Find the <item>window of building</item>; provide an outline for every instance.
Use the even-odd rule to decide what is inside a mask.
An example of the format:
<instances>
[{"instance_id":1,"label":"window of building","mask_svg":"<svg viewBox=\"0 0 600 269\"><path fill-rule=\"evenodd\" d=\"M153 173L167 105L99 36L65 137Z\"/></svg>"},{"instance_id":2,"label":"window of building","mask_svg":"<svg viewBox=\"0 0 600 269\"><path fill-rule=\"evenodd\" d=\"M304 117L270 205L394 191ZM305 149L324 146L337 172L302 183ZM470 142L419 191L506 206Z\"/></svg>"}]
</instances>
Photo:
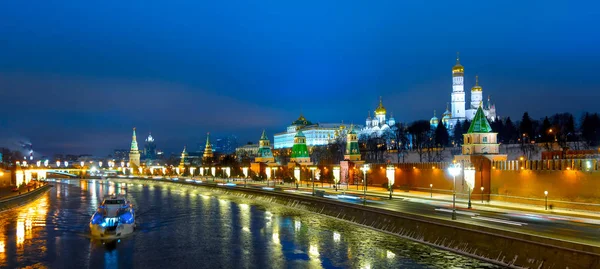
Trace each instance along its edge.
<instances>
[{"instance_id":1,"label":"window of building","mask_svg":"<svg viewBox=\"0 0 600 269\"><path fill-rule=\"evenodd\" d=\"M488 141L487 137L483 137L483 143L487 143Z\"/></svg>"}]
</instances>

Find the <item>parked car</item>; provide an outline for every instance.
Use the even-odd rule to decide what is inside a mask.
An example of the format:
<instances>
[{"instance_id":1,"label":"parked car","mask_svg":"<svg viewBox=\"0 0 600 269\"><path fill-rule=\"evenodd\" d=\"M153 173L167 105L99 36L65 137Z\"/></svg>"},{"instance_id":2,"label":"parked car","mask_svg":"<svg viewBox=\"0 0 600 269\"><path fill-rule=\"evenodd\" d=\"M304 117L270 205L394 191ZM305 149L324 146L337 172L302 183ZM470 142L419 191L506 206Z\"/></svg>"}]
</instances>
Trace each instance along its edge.
<instances>
[{"instance_id":1,"label":"parked car","mask_svg":"<svg viewBox=\"0 0 600 269\"><path fill-rule=\"evenodd\" d=\"M18 192L19 190L19 188L18 187L14 187L10 190L13 192Z\"/></svg>"}]
</instances>

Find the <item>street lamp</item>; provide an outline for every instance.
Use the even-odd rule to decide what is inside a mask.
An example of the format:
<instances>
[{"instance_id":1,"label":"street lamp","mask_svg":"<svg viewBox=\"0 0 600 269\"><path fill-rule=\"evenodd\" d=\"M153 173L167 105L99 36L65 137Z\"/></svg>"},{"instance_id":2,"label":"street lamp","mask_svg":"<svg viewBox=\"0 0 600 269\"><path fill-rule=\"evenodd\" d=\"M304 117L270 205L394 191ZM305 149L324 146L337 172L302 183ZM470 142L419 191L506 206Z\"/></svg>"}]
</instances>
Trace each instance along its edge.
<instances>
[{"instance_id":1,"label":"street lamp","mask_svg":"<svg viewBox=\"0 0 600 269\"><path fill-rule=\"evenodd\" d=\"M365 164L360 168L363 172L364 176L364 184L365 182L364 191L363 204L366 205L366 200L367 182L367 171L369 171L369 164Z\"/></svg>"},{"instance_id":2,"label":"street lamp","mask_svg":"<svg viewBox=\"0 0 600 269\"><path fill-rule=\"evenodd\" d=\"M430 184L430 198L432 198L432 190L433 184Z\"/></svg>"},{"instance_id":3,"label":"street lamp","mask_svg":"<svg viewBox=\"0 0 600 269\"><path fill-rule=\"evenodd\" d=\"M484 195L483 190L484 192L484 187L483 186L479 189L481 189L481 195L482 205L484 202L484 196L483 198Z\"/></svg>"},{"instance_id":4,"label":"street lamp","mask_svg":"<svg viewBox=\"0 0 600 269\"><path fill-rule=\"evenodd\" d=\"M56 161L56 166L59 167L60 167L61 162L60 161Z\"/></svg>"},{"instance_id":5,"label":"street lamp","mask_svg":"<svg viewBox=\"0 0 600 269\"><path fill-rule=\"evenodd\" d=\"M314 171L315 171L317 167L316 166L312 166L308 168L311 170L312 174L312 186L313 192L312 190L312 195L315 196L315 178Z\"/></svg>"},{"instance_id":6,"label":"street lamp","mask_svg":"<svg viewBox=\"0 0 600 269\"><path fill-rule=\"evenodd\" d=\"M548 191L544 191L545 199L545 210L548 210Z\"/></svg>"},{"instance_id":7,"label":"street lamp","mask_svg":"<svg viewBox=\"0 0 600 269\"><path fill-rule=\"evenodd\" d=\"M455 164L450 165L450 167L448 167L448 171L453 177L453 202L452 219L455 220L456 220L456 208L455 204L456 192L456 176L460 174L460 170L461 170L460 164L455 163Z\"/></svg>"},{"instance_id":8,"label":"street lamp","mask_svg":"<svg viewBox=\"0 0 600 269\"><path fill-rule=\"evenodd\" d=\"M388 165L386 169L386 175L388 179L389 193L389 197L390 201L392 199L393 189L393 185L395 181L395 169L393 165Z\"/></svg>"}]
</instances>

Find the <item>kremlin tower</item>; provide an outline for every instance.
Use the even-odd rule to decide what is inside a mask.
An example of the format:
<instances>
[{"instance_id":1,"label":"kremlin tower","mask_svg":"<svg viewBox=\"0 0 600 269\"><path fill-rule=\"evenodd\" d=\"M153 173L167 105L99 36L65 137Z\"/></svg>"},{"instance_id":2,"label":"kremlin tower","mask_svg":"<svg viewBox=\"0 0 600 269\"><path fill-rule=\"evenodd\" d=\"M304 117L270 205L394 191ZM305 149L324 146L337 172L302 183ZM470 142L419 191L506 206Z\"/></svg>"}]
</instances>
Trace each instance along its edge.
<instances>
[{"instance_id":1,"label":"kremlin tower","mask_svg":"<svg viewBox=\"0 0 600 269\"><path fill-rule=\"evenodd\" d=\"M213 158L213 153L212 146L209 139L209 133L207 133L207 138L205 148L203 155L203 157L204 161L208 161Z\"/></svg>"},{"instance_id":2,"label":"kremlin tower","mask_svg":"<svg viewBox=\"0 0 600 269\"><path fill-rule=\"evenodd\" d=\"M294 139L294 144L292 148L290 161L293 162L301 164L311 164L309 154L306 143L306 138L302 131L300 129L295 136Z\"/></svg>"},{"instance_id":3,"label":"kremlin tower","mask_svg":"<svg viewBox=\"0 0 600 269\"><path fill-rule=\"evenodd\" d=\"M350 130L347 135L347 141L346 150L344 156L344 160L355 161L359 161L361 160L361 156L358 143L358 137L353 125L351 125Z\"/></svg>"},{"instance_id":4,"label":"kremlin tower","mask_svg":"<svg viewBox=\"0 0 600 269\"><path fill-rule=\"evenodd\" d=\"M271 149L270 142L267 136L266 137L266 132L263 130L261 137L259 141L259 147L257 157L255 158L255 162L273 163L275 162Z\"/></svg>"},{"instance_id":5,"label":"kremlin tower","mask_svg":"<svg viewBox=\"0 0 600 269\"><path fill-rule=\"evenodd\" d=\"M465 103L464 80L464 67L460 63L459 55L457 52L456 65L452 68L453 82L453 91L451 95L451 114L453 115L453 119L448 127L452 128L456 123L458 121L464 121L465 117Z\"/></svg>"},{"instance_id":6,"label":"kremlin tower","mask_svg":"<svg viewBox=\"0 0 600 269\"><path fill-rule=\"evenodd\" d=\"M140 163L140 153L138 149L138 146L136 138L136 129L134 126L133 131L133 133L130 151L129 156L129 161L131 166L135 168L139 167Z\"/></svg>"}]
</instances>

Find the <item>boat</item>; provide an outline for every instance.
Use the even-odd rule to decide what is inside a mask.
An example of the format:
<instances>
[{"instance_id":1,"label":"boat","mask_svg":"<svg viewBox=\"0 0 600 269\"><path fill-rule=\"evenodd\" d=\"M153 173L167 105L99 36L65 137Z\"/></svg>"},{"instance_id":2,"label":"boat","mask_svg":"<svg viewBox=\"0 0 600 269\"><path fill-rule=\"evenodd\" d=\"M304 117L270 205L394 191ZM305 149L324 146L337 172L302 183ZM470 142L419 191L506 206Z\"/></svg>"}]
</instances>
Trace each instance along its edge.
<instances>
[{"instance_id":1,"label":"boat","mask_svg":"<svg viewBox=\"0 0 600 269\"><path fill-rule=\"evenodd\" d=\"M92 237L103 239L118 239L133 233L135 226L135 212L132 204L123 196L119 196L113 195L104 199L102 203L91 217L89 226Z\"/></svg>"}]
</instances>

